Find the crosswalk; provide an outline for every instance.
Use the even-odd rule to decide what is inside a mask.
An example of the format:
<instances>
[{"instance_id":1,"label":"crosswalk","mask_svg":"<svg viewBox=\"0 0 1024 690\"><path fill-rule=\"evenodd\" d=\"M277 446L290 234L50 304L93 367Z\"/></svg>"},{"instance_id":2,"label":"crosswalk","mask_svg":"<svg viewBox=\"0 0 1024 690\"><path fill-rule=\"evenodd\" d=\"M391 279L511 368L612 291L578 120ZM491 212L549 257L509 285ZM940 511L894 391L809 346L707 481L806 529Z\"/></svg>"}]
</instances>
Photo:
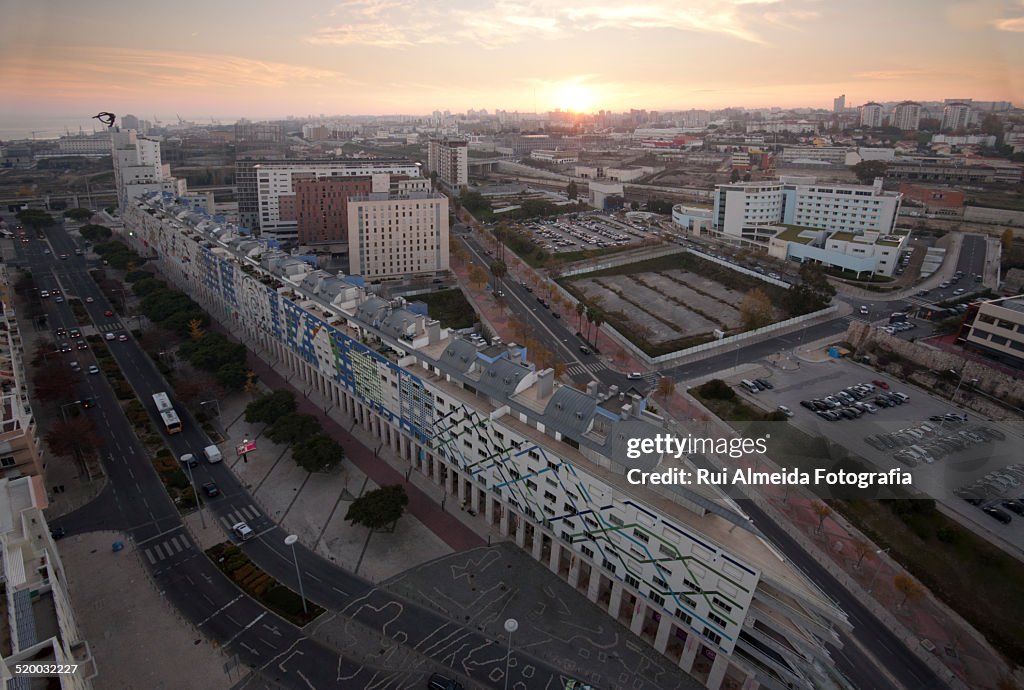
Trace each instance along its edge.
<instances>
[{"instance_id":1,"label":"crosswalk","mask_svg":"<svg viewBox=\"0 0 1024 690\"><path fill-rule=\"evenodd\" d=\"M164 560L175 556L193 547L186 534L178 534L159 543L146 548L143 551L150 564L155 565Z\"/></svg>"},{"instance_id":2,"label":"crosswalk","mask_svg":"<svg viewBox=\"0 0 1024 690\"><path fill-rule=\"evenodd\" d=\"M115 332L123 330L125 327L121 321L117 320L100 324L96 324L95 328L98 333L103 334L107 332Z\"/></svg>"},{"instance_id":3,"label":"crosswalk","mask_svg":"<svg viewBox=\"0 0 1024 690\"><path fill-rule=\"evenodd\" d=\"M567 367L566 372L571 375L581 375L590 372L594 372L602 370L606 368L601 362L593 362L592 363L582 364L577 364Z\"/></svg>"},{"instance_id":4,"label":"crosswalk","mask_svg":"<svg viewBox=\"0 0 1024 690\"><path fill-rule=\"evenodd\" d=\"M240 522L245 522L250 523L250 528L252 522L263 514L254 505L249 504L219 517L220 521L226 530L230 531L231 527Z\"/></svg>"}]
</instances>

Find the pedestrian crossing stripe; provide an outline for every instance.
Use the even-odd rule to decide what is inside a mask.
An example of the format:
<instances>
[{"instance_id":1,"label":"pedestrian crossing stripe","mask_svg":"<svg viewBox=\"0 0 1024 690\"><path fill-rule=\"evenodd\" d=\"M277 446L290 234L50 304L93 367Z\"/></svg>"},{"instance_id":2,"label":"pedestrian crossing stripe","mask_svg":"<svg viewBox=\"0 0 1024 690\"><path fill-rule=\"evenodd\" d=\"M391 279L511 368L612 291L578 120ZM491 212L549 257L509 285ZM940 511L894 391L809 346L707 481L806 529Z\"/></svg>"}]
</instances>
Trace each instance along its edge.
<instances>
[{"instance_id":1,"label":"pedestrian crossing stripe","mask_svg":"<svg viewBox=\"0 0 1024 690\"><path fill-rule=\"evenodd\" d=\"M191 547L189 540L183 535L177 535L177 536L148 548L143 550L151 565L182 552Z\"/></svg>"}]
</instances>

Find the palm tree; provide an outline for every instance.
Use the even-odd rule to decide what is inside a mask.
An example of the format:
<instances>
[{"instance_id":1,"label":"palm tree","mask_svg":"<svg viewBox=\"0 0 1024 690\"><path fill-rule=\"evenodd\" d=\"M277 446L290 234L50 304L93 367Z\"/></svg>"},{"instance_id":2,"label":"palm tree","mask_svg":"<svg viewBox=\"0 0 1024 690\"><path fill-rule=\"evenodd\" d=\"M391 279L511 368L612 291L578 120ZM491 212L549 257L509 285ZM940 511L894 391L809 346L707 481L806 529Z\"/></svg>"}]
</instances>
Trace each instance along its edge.
<instances>
[{"instance_id":1,"label":"palm tree","mask_svg":"<svg viewBox=\"0 0 1024 690\"><path fill-rule=\"evenodd\" d=\"M594 345L595 349L599 349L598 345L598 341L600 333L600 328L605 320L603 313L598 309L594 315L593 322L595 326Z\"/></svg>"},{"instance_id":2,"label":"palm tree","mask_svg":"<svg viewBox=\"0 0 1024 690\"><path fill-rule=\"evenodd\" d=\"M586 310L586 307L582 301L578 301L575 306L575 310L578 315L578 331L582 331L582 319L584 314Z\"/></svg>"}]
</instances>

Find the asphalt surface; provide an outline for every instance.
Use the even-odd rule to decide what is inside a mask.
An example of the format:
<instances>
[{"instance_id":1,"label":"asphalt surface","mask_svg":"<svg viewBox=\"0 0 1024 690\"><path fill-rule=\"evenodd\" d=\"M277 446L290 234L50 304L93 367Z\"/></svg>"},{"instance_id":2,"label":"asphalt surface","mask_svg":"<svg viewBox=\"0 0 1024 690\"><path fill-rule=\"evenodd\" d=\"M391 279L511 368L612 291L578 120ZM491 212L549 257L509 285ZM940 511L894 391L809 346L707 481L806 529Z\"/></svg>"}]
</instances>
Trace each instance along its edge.
<instances>
[{"instance_id":1,"label":"asphalt surface","mask_svg":"<svg viewBox=\"0 0 1024 690\"><path fill-rule=\"evenodd\" d=\"M161 591L198 629L247 666L263 669L264 677L287 687L403 688L422 683L429 672L453 669L483 685L498 687L503 683L505 656L503 641L490 638L380 590L296 543L295 552L307 598L366 627L368 632L407 646L434 662L426 669L375 668L329 649L240 592L193 543L103 375L84 375L68 402L94 397L97 405L82 412L93 416L106 443L102 455L110 483L95 501L53 522L70 534L99 530L122 530L137 544L146 566ZM244 552L265 571L297 592L296 566L284 544L286 533L260 510L226 465L202 462L193 472L196 486L215 481L222 495L205 502L205 519L217 521L228 536L231 525L244 519L257 535L242 544ZM103 315L111 306L88 274L85 259L74 256L75 244L62 228L48 228L46 241L37 240L29 229L29 244L16 241L21 260L29 267L40 290L60 287L65 297L80 297L99 333L127 331L123 319ZM133 340L106 343L158 428L163 428L150 397L154 392L171 392L147 354ZM510 687L563 688L565 679L554 669L514 649ZM189 452L199 457L210 441L183 406L174 404L185 429L165 439L176 457ZM53 297L43 300L50 331L77 326L69 303L57 304ZM87 350L50 356L61 358L59 366L67 366L74 355L86 370L93 361ZM223 448L224 455L233 459L234 449Z\"/></svg>"}]
</instances>

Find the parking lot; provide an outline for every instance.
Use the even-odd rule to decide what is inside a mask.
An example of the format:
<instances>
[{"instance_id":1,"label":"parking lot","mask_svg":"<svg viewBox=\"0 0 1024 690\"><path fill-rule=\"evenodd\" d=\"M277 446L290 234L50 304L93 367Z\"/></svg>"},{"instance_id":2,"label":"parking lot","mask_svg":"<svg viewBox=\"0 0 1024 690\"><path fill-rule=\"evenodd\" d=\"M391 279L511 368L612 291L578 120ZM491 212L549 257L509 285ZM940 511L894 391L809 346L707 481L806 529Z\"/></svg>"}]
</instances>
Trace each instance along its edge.
<instances>
[{"instance_id":1,"label":"parking lot","mask_svg":"<svg viewBox=\"0 0 1024 690\"><path fill-rule=\"evenodd\" d=\"M575 221L568 216L563 216L553 219L532 221L522 224L523 229L531 233L536 243L546 250L552 252L566 252L628 245L641 242L651 236L656 236L656 231L649 229L641 224L614 219L604 214L579 215Z\"/></svg>"},{"instance_id":2,"label":"parking lot","mask_svg":"<svg viewBox=\"0 0 1024 690\"><path fill-rule=\"evenodd\" d=\"M820 363L801 362L799 369L788 371L773 370L766 378L774 388L753 393L740 386L734 386L741 396L769 411L783 405L794 414L789 420L808 433L825 438L844 447L881 470L898 469L912 473L914 489L939 500L960 515L1024 549L1024 516L1014 514L1014 506L1006 507L1002 503L1024 497L1024 474L1006 469L1020 461L1020 445L1024 440L1024 423L993 422L966 412L943 400L844 359ZM871 384L877 389L853 403L869 404L875 411L862 411L859 415L851 413L830 421L801 405L801 401L824 400L830 396L842 403L832 411L853 407L837 397L840 391L859 384ZM904 402L886 407L874 401L882 393L901 393L909 398ZM1013 518L1009 524L1003 524L1000 517L982 510L993 507ZM969 498L980 498L976 506L962 498L969 486Z\"/></svg>"}]
</instances>

